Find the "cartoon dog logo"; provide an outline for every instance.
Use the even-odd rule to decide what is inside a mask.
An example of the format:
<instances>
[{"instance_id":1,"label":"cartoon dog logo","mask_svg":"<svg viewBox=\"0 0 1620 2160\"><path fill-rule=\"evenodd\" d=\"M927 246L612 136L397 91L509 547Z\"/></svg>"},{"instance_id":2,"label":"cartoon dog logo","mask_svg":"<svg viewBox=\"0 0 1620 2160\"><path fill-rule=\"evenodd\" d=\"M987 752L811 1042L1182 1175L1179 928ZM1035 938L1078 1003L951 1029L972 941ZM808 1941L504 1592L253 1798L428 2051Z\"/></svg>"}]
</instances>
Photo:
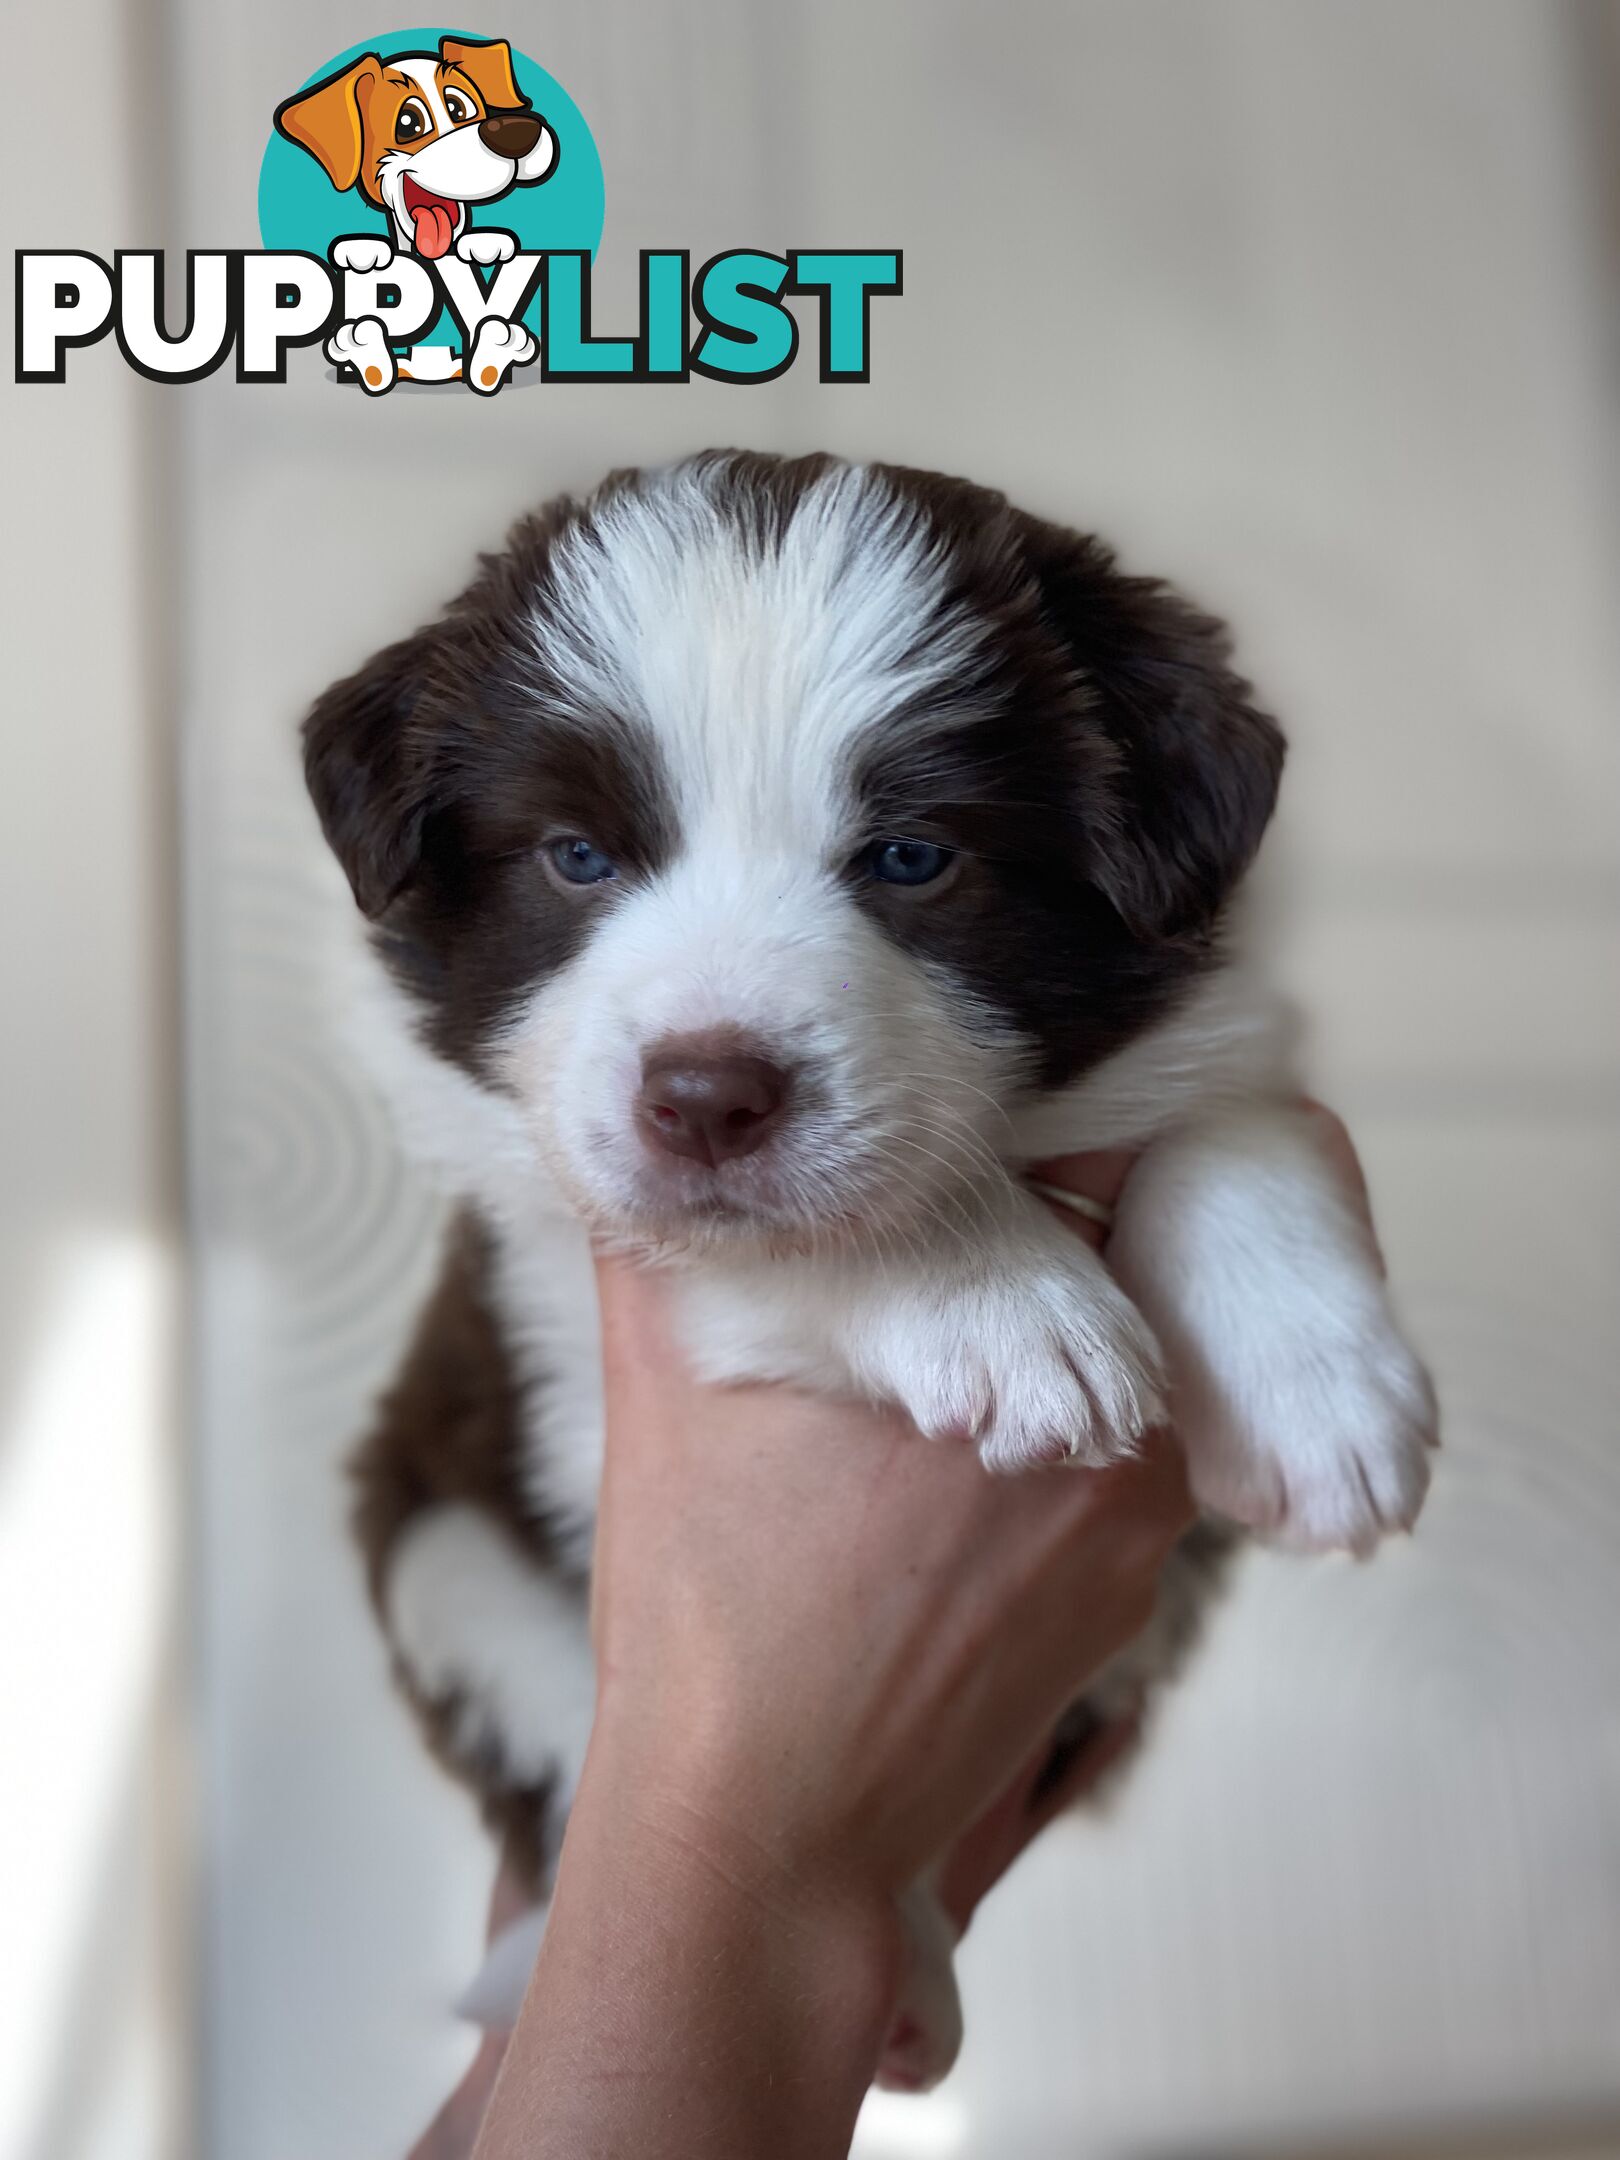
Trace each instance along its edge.
<instances>
[{"instance_id":1,"label":"cartoon dog logo","mask_svg":"<svg viewBox=\"0 0 1620 2160\"><path fill-rule=\"evenodd\" d=\"M388 217L391 239L370 234L337 241L332 256L340 268L381 272L397 252L435 260L452 251L468 264L498 265L517 252L515 236L495 228L472 229L471 208L548 179L557 167L556 134L517 86L508 42L442 38L437 53L365 54L339 72L284 101L273 115L277 131L314 157L338 192L354 191ZM367 389L387 388L396 366L379 322L369 319L340 327L327 342L328 359L356 367ZM521 325L490 319L481 325L466 364L475 387L491 387L509 367L533 359L535 341ZM416 347L399 371L403 376L452 378L461 371L461 357L442 347Z\"/></svg>"}]
</instances>

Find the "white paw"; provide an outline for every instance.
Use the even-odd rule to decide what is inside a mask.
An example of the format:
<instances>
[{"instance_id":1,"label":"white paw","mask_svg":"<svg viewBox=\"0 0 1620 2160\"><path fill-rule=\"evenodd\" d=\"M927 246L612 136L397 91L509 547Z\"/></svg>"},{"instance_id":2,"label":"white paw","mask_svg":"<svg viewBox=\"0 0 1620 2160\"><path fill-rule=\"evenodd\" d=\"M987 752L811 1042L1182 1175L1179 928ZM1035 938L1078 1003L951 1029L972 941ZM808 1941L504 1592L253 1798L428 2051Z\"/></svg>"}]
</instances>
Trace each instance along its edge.
<instances>
[{"instance_id":1,"label":"white paw","mask_svg":"<svg viewBox=\"0 0 1620 2160\"><path fill-rule=\"evenodd\" d=\"M1163 1414L1157 1347L1145 1321L1099 1268L1083 1274L1055 1262L972 1284L907 1294L863 1317L853 1345L859 1373L872 1392L897 1402L925 1434L975 1440L987 1467L1007 1473L1064 1461L1096 1466L1128 1454Z\"/></svg>"},{"instance_id":2,"label":"white paw","mask_svg":"<svg viewBox=\"0 0 1620 2160\"><path fill-rule=\"evenodd\" d=\"M1219 1404L1204 1390L1189 1400L1186 1432L1192 1488L1200 1503L1285 1547L1302 1551L1346 1550L1365 1556L1387 1535L1413 1526L1429 1484L1431 1452L1437 1443L1437 1409L1431 1381L1382 1299L1333 1340L1253 1337L1247 1347L1251 1380L1244 1390L1222 1389Z\"/></svg>"},{"instance_id":3,"label":"white paw","mask_svg":"<svg viewBox=\"0 0 1620 2160\"><path fill-rule=\"evenodd\" d=\"M362 235L341 238L332 243L330 260L338 269L362 273L375 273L385 271L392 261L394 251L387 236Z\"/></svg>"},{"instance_id":4,"label":"white paw","mask_svg":"<svg viewBox=\"0 0 1620 2160\"><path fill-rule=\"evenodd\" d=\"M367 316L357 322L341 324L324 342L325 356L336 367L354 367L363 389L370 395L380 395L392 387L396 378L396 363L380 320Z\"/></svg>"},{"instance_id":5,"label":"white paw","mask_svg":"<svg viewBox=\"0 0 1620 2160\"><path fill-rule=\"evenodd\" d=\"M514 2027L543 1938L549 1908L543 1905L526 1909L493 1939L480 1968L454 2005L458 2017L485 2030L508 2031Z\"/></svg>"},{"instance_id":6,"label":"white paw","mask_svg":"<svg viewBox=\"0 0 1620 2160\"><path fill-rule=\"evenodd\" d=\"M907 1970L875 2080L878 2086L892 2091L921 2092L938 2084L954 2065L963 2037L962 2009L952 1961L956 1935L932 1890L920 1883L901 1896L900 1904L907 1945Z\"/></svg>"},{"instance_id":7,"label":"white paw","mask_svg":"<svg viewBox=\"0 0 1620 2160\"><path fill-rule=\"evenodd\" d=\"M464 365L464 378L474 390L484 394L495 392L513 367L529 364L538 350L535 338L522 325L491 316L480 325Z\"/></svg>"},{"instance_id":8,"label":"white paw","mask_svg":"<svg viewBox=\"0 0 1620 2160\"><path fill-rule=\"evenodd\" d=\"M501 264L511 259L517 250L516 238L511 232L493 228L479 229L473 228L464 232L455 244L455 253L463 262L485 266Z\"/></svg>"}]
</instances>

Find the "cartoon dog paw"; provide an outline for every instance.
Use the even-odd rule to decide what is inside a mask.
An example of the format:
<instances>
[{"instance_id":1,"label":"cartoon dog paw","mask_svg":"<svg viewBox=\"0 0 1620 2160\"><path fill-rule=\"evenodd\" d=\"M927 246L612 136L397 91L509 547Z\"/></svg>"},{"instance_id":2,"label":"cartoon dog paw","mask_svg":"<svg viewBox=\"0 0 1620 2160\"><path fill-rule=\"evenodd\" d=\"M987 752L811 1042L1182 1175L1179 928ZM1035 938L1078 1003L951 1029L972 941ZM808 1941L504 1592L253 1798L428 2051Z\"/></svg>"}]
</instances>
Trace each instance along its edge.
<instances>
[{"instance_id":1,"label":"cartoon dog paw","mask_svg":"<svg viewBox=\"0 0 1620 2160\"><path fill-rule=\"evenodd\" d=\"M490 317L480 325L464 365L464 376L470 387L482 394L491 394L497 390L512 368L530 363L539 349L533 335L519 323L509 323L500 317Z\"/></svg>"},{"instance_id":2,"label":"cartoon dog paw","mask_svg":"<svg viewBox=\"0 0 1620 2160\"><path fill-rule=\"evenodd\" d=\"M511 259L517 251L516 237L509 231L491 228L467 230L455 243L455 253L463 262L485 266L498 265Z\"/></svg>"},{"instance_id":3,"label":"cartoon dog paw","mask_svg":"<svg viewBox=\"0 0 1620 2160\"><path fill-rule=\"evenodd\" d=\"M351 323L341 324L326 340L324 349L327 359L336 367L353 367L366 394L379 395L392 388L396 378L396 364L381 322L373 315Z\"/></svg>"},{"instance_id":4,"label":"cartoon dog paw","mask_svg":"<svg viewBox=\"0 0 1620 2160\"><path fill-rule=\"evenodd\" d=\"M387 270L393 259L393 249L389 237L376 235L361 235L341 238L333 243L330 252L332 262L339 269L361 273L377 273Z\"/></svg>"}]
</instances>

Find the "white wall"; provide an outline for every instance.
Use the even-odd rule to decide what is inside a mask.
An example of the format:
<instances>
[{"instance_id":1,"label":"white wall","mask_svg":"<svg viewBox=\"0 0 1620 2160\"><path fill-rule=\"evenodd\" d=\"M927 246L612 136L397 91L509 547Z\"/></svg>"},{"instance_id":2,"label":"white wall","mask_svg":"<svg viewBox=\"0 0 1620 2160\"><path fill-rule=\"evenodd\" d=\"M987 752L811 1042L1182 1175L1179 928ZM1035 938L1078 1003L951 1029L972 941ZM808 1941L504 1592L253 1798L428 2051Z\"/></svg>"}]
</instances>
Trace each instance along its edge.
<instances>
[{"instance_id":1,"label":"white wall","mask_svg":"<svg viewBox=\"0 0 1620 2160\"><path fill-rule=\"evenodd\" d=\"M190 2067L183 2054L191 1928L175 1560L181 1483L175 716L168 698L174 578L160 396L127 371L106 365L79 370L70 389L6 387L0 575L5 763L0 820L0 1602L0 2152L27 2160L171 2160L182 2148ZM7 23L8 244L98 246L161 236L162 184L148 116L159 109L146 16L112 0L87 0L73 11L83 66L69 64L60 17L38 9Z\"/></svg>"}]
</instances>

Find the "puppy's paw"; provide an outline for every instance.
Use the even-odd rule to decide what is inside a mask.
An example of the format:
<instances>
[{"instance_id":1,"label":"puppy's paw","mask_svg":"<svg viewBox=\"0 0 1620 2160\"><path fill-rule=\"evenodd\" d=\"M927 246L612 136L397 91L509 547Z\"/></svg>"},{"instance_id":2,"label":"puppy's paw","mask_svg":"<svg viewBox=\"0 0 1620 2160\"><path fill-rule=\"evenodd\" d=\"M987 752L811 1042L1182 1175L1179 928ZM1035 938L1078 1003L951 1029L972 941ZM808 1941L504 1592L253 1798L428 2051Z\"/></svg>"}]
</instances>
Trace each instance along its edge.
<instances>
[{"instance_id":1,"label":"puppy's paw","mask_svg":"<svg viewBox=\"0 0 1620 2160\"><path fill-rule=\"evenodd\" d=\"M536 341L530 332L520 324L507 322L497 317L490 317L481 324L464 364L464 378L475 391L487 395L496 391L512 369L532 362L538 349Z\"/></svg>"},{"instance_id":2,"label":"puppy's paw","mask_svg":"<svg viewBox=\"0 0 1620 2160\"><path fill-rule=\"evenodd\" d=\"M911 2000L909 1988L893 2016L873 2083L881 2090L911 2094L927 2092L940 2083L951 2069L960 2050L962 2031L960 2012L954 2003L954 1985L949 2013L943 2015L933 2000Z\"/></svg>"},{"instance_id":3,"label":"puppy's paw","mask_svg":"<svg viewBox=\"0 0 1620 2160\"><path fill-rule=\"evenodd\" d=\"M1096 1466L1129 1454L1164 1413L1157 1348L1147 1324L1100 1269L1079 1274L1054 1263L902 1300L870 1317L862 1361L877 1391L898 1402L919 1428L930 1435L975 1440L987 1468L1007 1473L1064 1461Z\"/></svg>"},{"instance_id":4,"label":"puppy's paw","mask_svg":"<svg viewBox=\"0 0 1620 2160\"><path fill-rule=\"evenodd\" d=\"M922 2092L938 2084L954 2065L963 2037L962 2009L952 1962L956 1936L934 1894L921 1884L903 1894L900 1904L907 1946L907 1972L874 2082L881 2088L900 2092Z\"/></svg>"},{"instance_id":5,"label":"puppy's paw","mask_svg":"<svg viewBox=\"0 0 1620 2160\"><path fill-rule=\"evenodd\" d=\"M455 253L463 262L483 266L498 265L510 260L517 251L516 236L509 231L493 228L471 228L463 233L455 244Z\"/></svg>"},{"instance_id":6,"label":"puppy's paw","mask_svg":"<svg viewBox=\"0 0 1620 2160\"><path fill-rule=\"evenodd\" d=\"M389 238L379 235L358 235L340 238L333 243L330 252L331 262L341 270L367 274L384 272L393 260L394 251Z\"/></svg>"},{"instance_id":7,"label":"puppy's paw","mask_svg":"<svg viewBox=\"0 0 1620 2160\"><path fill-rule=\"evenodd\" d=\"M392 387L396 379L396 363L381 323L376 317L365 317L356 322L341 324L325 341L324 349L327 359L336 367L350 366L355 370L362 387L370 395L381 395Z\"/></svg>"},{"instance_id":8,"label":"puppy's paw","mask_svg":"<svg viewBox=\"0 0 1620 2160\"><path fill-rule=\"evenodd\" d=\"M527 1909L510 1922L490 1943L483 1964L453 2006L458 2017L487 2031L510 2031L515 2024L542 1942L549 1910L543 1905Z\"/></svg>"},{"instance_id":9,"label":"puppy's paw","mask_svg":"<svg viewBox=\"0 0 1620 2160\"><path fill-rule=\"evenodd\" d=\"M1387 1535L1412 1528L1429 1486L1431 1452L1437 1444L1437 1407L1430 1379L1381 1299L1344 1337L1330 1344L1282 1339L1250 1344L1251 1382L1189 1418L1186 1434L1192 1487L1201 1504L1262 1534L1278 1546L1303 1551L1347 1550L1364 1557Z\"/></svg>"}]
</instances>

